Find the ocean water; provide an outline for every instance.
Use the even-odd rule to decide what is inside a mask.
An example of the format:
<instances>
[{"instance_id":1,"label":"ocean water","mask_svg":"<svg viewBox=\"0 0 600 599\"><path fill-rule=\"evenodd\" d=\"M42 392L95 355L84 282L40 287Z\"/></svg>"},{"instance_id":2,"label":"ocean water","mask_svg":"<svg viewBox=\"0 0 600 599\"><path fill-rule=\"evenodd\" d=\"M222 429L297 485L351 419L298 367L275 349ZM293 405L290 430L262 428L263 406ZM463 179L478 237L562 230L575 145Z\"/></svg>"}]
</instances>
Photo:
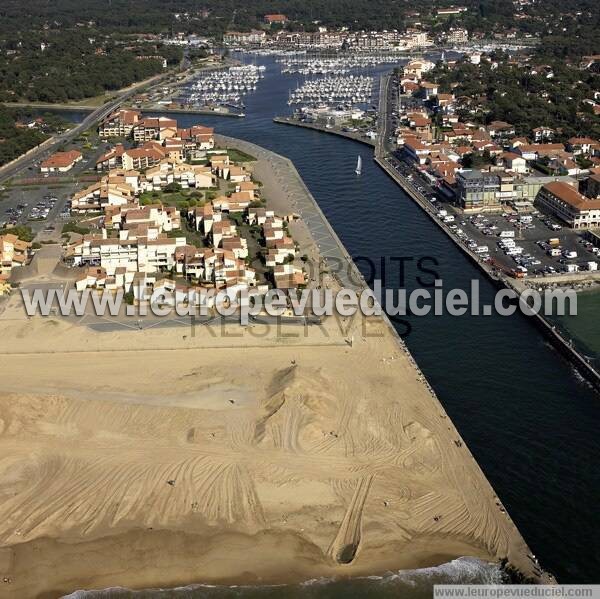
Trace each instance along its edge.
<instances>
[{"instance_id":1,"label":"ocean water","mask_svg":"<svg viewBox=\"0 0 600 599\"><path fill-rule=\"evenodd\" d=\"M600 398L566 361L548 345L525 316L408 316L409 333L405 336L406 343L483 470L542 566L564 583L600 583L600 517L597 506L600 495ZM445 288L469 289L472 279L479 279L481 300L490 303L496 290L488 280L371 159L371 149L361 144L323 133L272 123L273 116L291 112L285 101L299 76L283 76L271 57L258 60L268 68L255 93L246 98L246 119L191 115L176 115L183 127L199 122L215 127L218 132L251 141L290 158L365 277L385 275L386 288L417 287L417 261L433 258ZM328 581L275 589L188 587L184 592L201 594L177 595L180 591L146 591L136 595L92 595L96 597L271 597L365 597L430 596L430 581L438 575L462 575L474 562L457 560L437 568L348 581ZM494 575L495 567L481 564L475 571L481 582ZM358 154L363 157L363 172L359 179L353 174ZM398 266L398 258L404 259L404 278ZM591 309L588 322L596 323L595 310ZM398 332L405 335L408 327L400 322ZM391 67L369 69L377 74Z\"/></svg>"},{"instance_id":2,"label":"ocean water","mask_svg":"<svg viewBox=\"0 0 600 599\"><path fill-rule=\"evenodd\" d=\"M578 349L598 368L600 367L600 320L598 317L600 314L600 289L595 288L579 292L577 298L577 316L562 316L555 319L556 324L563 330L568 338L571 338Z\"/></svg>"},{"instance_id":3,"label":"ocean water","mask_svg":"<svg viewBox=\"0 0 600 599\"><path fill-rule=\"evenodd\" d=\"M499 567L476 559L463 557L437 567L391 572L381 576L373 576L341 580L317 579L294 585L278 585L257 587L243 586L226 587L200 584L168 589L131 590L119 588L73 592L63 599L239 599L315 599L344 598L379 599L396 598L400 596L408 596L412 599L431 599L434 584L501 584L505 578Z\"/></svg>"}]
</instances>

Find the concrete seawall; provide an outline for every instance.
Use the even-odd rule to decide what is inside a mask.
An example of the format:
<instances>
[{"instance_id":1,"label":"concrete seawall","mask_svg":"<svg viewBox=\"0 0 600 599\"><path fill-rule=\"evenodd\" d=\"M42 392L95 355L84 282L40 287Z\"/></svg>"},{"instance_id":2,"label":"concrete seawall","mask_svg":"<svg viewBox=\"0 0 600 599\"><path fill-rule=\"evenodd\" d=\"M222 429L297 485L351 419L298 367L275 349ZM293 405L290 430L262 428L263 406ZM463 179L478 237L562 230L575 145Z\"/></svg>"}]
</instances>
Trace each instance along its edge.
<instances>
[{"instance_id":1,"label":"concrete seawall","mask_svg":"<svg viewBox=\"0 0 600 599\"><path fill-rule=\"evenodd\" d=\"M371 147L375 147L375 141L363 138L351 132L346 132L328 128L312 123L304 123L288 117L274 117L273 120L276 123L299 127L313 130L334 135L355 141Z\"/></svg>"}]
</instances>

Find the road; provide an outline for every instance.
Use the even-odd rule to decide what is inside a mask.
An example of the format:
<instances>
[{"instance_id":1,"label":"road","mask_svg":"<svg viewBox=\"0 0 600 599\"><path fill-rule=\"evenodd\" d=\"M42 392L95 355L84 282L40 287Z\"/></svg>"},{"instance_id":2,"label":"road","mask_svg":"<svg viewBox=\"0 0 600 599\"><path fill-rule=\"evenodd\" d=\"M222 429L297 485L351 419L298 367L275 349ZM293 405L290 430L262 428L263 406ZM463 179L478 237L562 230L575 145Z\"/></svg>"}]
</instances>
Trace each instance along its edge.
<instances>
[{"instance_id":1,"label":"road","mask_svg":"<svg viewBox=\"0 0 600 599\"><path fill-rule=\"evenodd\" d=\"M71 141L106 117L128 99L144 88L155 84L173 73L169 71L145 81L135 84L120 94L115 98L87 115L83 121L67 131L53 138L53 142L18 158L15 162L0 169L0 183L13 177L34 163L45 158L62 146Z\"/></svg>"}]
</instances>

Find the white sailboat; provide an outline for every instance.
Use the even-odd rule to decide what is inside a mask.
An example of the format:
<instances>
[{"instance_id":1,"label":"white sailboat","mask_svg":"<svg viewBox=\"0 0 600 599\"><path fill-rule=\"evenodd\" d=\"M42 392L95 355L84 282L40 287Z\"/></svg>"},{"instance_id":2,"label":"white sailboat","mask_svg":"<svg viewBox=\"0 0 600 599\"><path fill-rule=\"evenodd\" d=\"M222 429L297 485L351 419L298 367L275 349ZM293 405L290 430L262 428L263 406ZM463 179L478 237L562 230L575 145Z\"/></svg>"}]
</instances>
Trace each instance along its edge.
<instances>
[{"instance_id":1,"label":"white sailboat","mask_svg":"<svg viewBox=\"0 0 600 599\"><path fill-rule=\"evenodd\" d=\"M362 158L360 155L358 156L357 165L355 170L355 174L360 175L362 171Z\"/></svg>"}]
</instances>

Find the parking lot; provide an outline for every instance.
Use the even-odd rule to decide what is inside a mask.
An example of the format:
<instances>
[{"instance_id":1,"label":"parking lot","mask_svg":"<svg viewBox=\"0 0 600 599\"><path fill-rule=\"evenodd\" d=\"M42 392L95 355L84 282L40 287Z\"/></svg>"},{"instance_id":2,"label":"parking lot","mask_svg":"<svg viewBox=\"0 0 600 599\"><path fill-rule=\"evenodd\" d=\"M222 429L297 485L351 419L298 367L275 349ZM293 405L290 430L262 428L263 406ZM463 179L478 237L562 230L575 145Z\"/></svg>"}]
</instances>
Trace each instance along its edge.
<instances>
[{"instance_id":1,"label":"parking lot","mask_svg":"<svg viewBox=\"0 0 600 599\"><path fill-rule=\"evenodd\" d=\"M89 135L87 144L82 139L70 145L68 149L79 149L85 157L67 173L46 175L40 173L39 160L16 177L1 190L0 211L0 229L21 225L30 227L36 236L36 241L59 241L62 228L62 224L69 219L69 201L73 194L90 184L96 177L95 166L97 158L106 150L107 144L99 141L95 135Z\"/></svg>"},{"instance_id":2,"label":"parking lot","mask_svg":"<svg viewBox=\"0 0 600 599\"><path fill-rule=\"evenodd\" d=\"M458 208L436 188L432 187L422 174L409 163L395 157L390 160L390 164L407 179L409 184L429 201L436 210L437 215L460 240L467 247L480 255L482 260L489 261L502 270L509 272L520 272L521 276L538 275L549 275L595 269L596 263L600 263L599 250L584 240L583 233L562 226L559 221L537 211L520 215L508 208L503 212L468 215Z\"/></svg>"},{"instance_id":3,"label":"parking lot","mask_svg":"<svg viewBox=\"0 0 600 599\"><path fill-rule=\"evenodd\" d=\"M58 184L34 186L12 186L5 191L6 197L0 204L0 229L19 225L30 227L40 239L45 241L55 237L54 233L57 232L59 238L63 223L69 218L68 204L70 197L82 186L78 183Z\"/></svg>"}]
</instances>

